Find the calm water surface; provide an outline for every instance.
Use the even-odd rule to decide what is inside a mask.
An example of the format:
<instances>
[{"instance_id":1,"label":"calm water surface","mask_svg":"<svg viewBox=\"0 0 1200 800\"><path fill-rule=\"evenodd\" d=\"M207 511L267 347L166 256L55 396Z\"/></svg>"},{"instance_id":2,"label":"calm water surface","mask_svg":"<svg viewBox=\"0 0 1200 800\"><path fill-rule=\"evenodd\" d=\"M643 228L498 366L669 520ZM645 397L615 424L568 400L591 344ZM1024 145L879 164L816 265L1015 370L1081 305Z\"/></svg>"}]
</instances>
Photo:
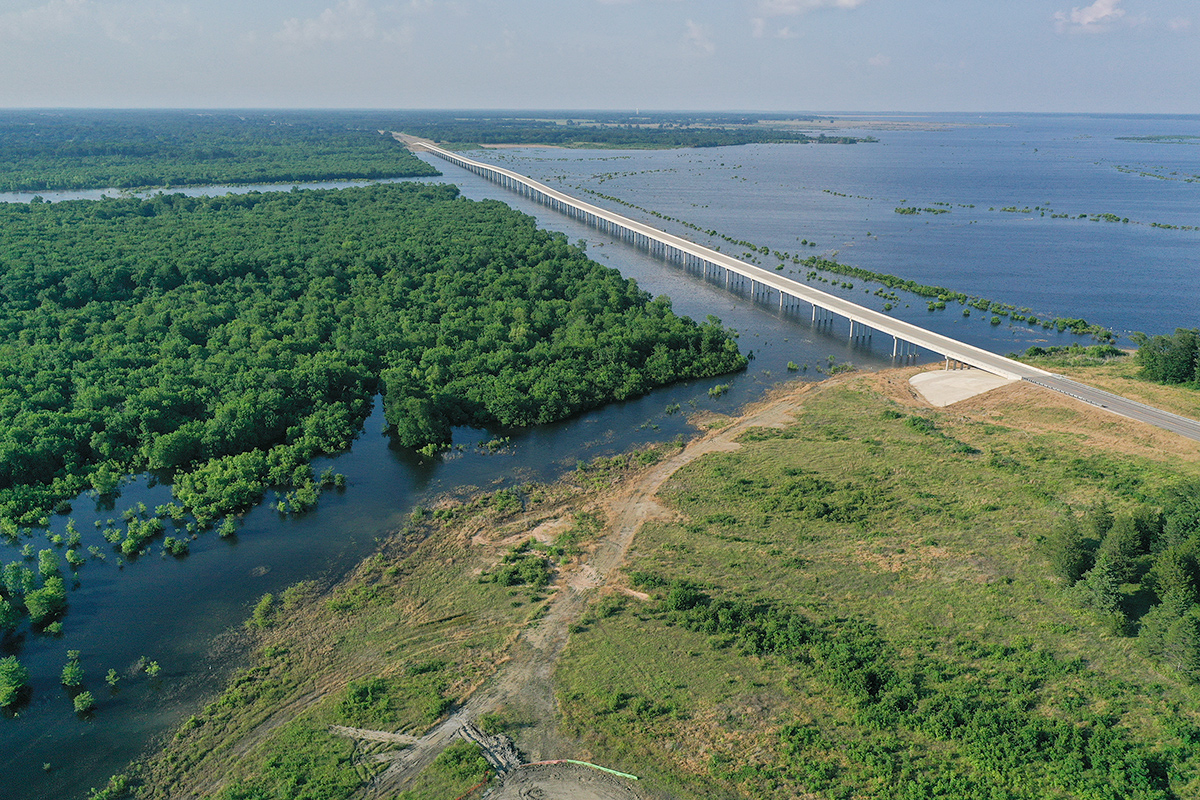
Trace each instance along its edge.
<instances>
[{"instance_id":1,"label":"calm water surface","mask_svg":"<svg viewBox=\"0 0 1200 800\"><path fill-rule=\"evenodd\" d=\"M727 243L589 194L587 189L776 250L818 255L1031 308L1039 316L1080 316L1121 331L1159 332L1200 325L1199 232L1153 228L1148 223L1200 226L1200 146L1120 141L1117 136L1200 135L1200 118L987 117L956 120L969 125L933 131L871 131L879 144L851 146L758 146L678 151L569 151L539 148L473 152L471 156L503 164L605 206L738 255ZM112 510L80 497L71 513L85 540L107 554L82 566L60 639L21 632L3 644L4 654L17 653L33 675L33 700L14 718L0 719L0 798L80 798L196 711L246 657L227 632L240 626L258 597L303 579L334 582L404 521L414 506L442 493L553 479L580 460L691 432L682 416L665 412L669 405L731 412L785 377L817 379L816 366L848 360L869 368L890 364L891 339L853 347L843 323L815 331L804 316L786 317L691 277L437 159L430 160L471 199L499 199L537 217L542 226L587 243L590 256L634 278L652 295L669 295L677 312L701 319L711 313L738 331L741 348L756 357L741 375L677 385L558 424L515 432L507 449L490 455L473 446L490 433L456 430L463 452L428 460L389 444L378 407L350 452L314 466L332 465L349 478L346 492L325 494L314 513L289 519L264 506L247 515L234 542L203 534L183 560L153 554L122 566L95 526L141 501L151 508L169 499L169 488L143 476L127 486ZM1036 343L1071 343L1076 338L1018 324L991 327L979 312L967 319L956 306L930 314L923 299L906 297L893 314L1002 353ZM87 686L98 698L97 712L89 719L77 718L58 680L68 649L81 650ZM883 301L857 285L853 290L818 286L879 309ZM1051 218L1051 214L1106 214L1130 218L1130 224ZM186 194L280 189L266 186L188 188ZM947 214L898 215L898 206L951 208ZM123 676L118 691L110 692L102 677L111 667ZM94 198L101 193L42 193L48 199ZM137 669L143 658L163 667L156 679ZM706 391L717 383L730 383L730 392L714 400ZM788 373L787 362L810 366L808 372ZM35 550L50 546L40 532L31 541ZM57 517L51 529L61 532L67 517ZM5 547L5 562L21 556Z\"/></svg>"},{"instance_id":2,"label":"calm water surface","mask_svg":"<svg viewBox=\"0 0 1200 800\"><path fill-rule=\"evenodd\" d=\"M938 115L927 121L961 126L929 131L864 131L880 139L879 143L850 146L753 145L744 147L664 151L575 151L532 149L472 152L481 160L497 162L608 207L732 253L741 249L586 193L599 192L672 217L780 251L836 257L841 262L1032 309L1039 316L1081 317L1123 333L1135 330L1156 333L1200 325L1200 230L1154 228L1151 223L1200 228L1200 117L1003 116L951 117ZM1003 353L1027 337L1027 331L993 331L981 317L963 326L958 308L930 315L923 300L911 300L906 319ZM948 209L945 214L900 215L896 207ZM1130 223L1093 222L1078 215L1112 214ZM1130 141L1127 137L1192 136L1169 142ZM878 309L884 302L861 294L857 298ZM819 243L816 248L800 247L803 239Z\"/></svg>"}]
</instances>

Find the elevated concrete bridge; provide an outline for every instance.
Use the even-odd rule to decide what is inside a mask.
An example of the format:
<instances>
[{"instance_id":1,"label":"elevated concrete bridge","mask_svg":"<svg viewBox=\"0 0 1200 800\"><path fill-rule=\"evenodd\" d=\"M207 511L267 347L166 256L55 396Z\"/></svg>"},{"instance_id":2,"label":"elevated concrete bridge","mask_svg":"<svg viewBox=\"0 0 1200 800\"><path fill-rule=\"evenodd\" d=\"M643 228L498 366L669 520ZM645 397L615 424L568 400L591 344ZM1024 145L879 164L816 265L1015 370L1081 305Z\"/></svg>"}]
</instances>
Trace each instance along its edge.
<instances>
[{"instance_id":1,"label":"elevated concrete bridge","mask_svg":"<svg viewBox=\"0 0 1200 800\"><path fill-rule=\"evenodd\" d=\"M809 286L772 271L767 270L575 198L510 170L472 160L428 142L404 137L411 148L428 152L589 225L609 235L627 240L653 254L733 290L744 291L760 302L777 304L782 311L802 303L811 308L811 320L817 322L835 315L849 319L851 339L866 338L874 331L893 337L893 357L912 355L917 347L942 355L950 366L971 366L1011 379L1051 377L1050 373L930 331Z\"/></svg>"},{"instance_id":2,"label":"elevated concrete bridge","mask_svg":"<svg viewBox=\"0 0 1200 800\"><path fill-rule=\"evenodd\" d=\"M1013 380L1025 380L1112 412L1171 430L1200 441L1200 422L1131 401L897 319L801 283L776 272L767 270L570 196L511 170L478 162L418 138L397 134L397 138L415 151L425 151L613 236L630 242L709 281L723 283L728 290L748 293L756 301L778 305L779 309L797 311L808 305L813 323L832 320L834 315L849 319L851 340L867 341L874 330L892 338L893 359L915 356L917 347L941 355L947 368L972 367Z\"/></svg>"}]
</instances>

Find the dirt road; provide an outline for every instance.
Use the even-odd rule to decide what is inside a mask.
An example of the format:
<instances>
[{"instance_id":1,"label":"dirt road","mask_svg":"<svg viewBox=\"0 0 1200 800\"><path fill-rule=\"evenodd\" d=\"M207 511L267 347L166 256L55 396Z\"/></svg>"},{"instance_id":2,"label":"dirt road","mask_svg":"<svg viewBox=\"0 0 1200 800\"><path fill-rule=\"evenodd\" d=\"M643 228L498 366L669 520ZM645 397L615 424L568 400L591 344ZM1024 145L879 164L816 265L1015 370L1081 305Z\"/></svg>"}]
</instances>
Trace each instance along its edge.
<instances>
[{"instance_id":1,"label":"dirt road","mask_svg":"<svg viewBox=\"0 0 1200 800\"><path fill-rule=\"evenodd\" d=\"M479 692L411 747L388 758L392 764L371 785L373 796L390 796L405 788L460 732L464 726L482 714L504 708L517 717L535 722L520 734L519 744L527 761L573 757L577 745L564 739L557 730L553 672L568 639L570 625L582 616L599 589L614 580L643 522L664 511L654 498L661 487L679 469L708 453L738 449L736 438L753 427L781 427L787 424L813 385L795 386L748 409L730 424L692 441L683 450L635 477L602 499L607 512L607 523L590 558L572 572L561 576L547 613L520 634L504 664ZM586 768L545 769L524 766L507 777L501 787L508 793L510 782L518 794L502 793L499 797L549 797L638 798L636 790L619 779L601 778ZM544 794L529 794L532 788Z\"/></svg>"}]
</instances>

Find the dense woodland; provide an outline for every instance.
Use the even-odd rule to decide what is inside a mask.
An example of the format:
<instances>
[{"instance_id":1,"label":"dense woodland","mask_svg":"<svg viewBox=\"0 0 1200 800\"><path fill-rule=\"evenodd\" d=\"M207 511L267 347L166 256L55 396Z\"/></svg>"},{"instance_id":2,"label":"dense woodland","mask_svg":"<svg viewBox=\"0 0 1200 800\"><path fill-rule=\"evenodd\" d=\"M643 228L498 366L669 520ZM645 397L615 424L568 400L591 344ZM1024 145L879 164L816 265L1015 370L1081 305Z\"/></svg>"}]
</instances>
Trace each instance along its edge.
<instances>
[{"instance_id":1,"label":"dense woodland","mask_svg":"<svg viewBox=\"0 0 1200 800\"><path fill-rule=\"evenodd\" d=\"M1174 334L1149 336L1135 333L1134 340L1139 346L1137 358L1142 367L1144 377L1157 383L1170 384L1188 384L1200 390L1200 329L1177 329Z\"/></svg>"},{"instance_id":2,"label":"dense woodland","mask_svg":"<svg viewBox=\"0 0 1200 800\"><path fill-rule=\"evenodd\" d=\"M462 200L454 186L387 184L339 191L299 191L191 198L176 194L136 199L0 205L0 413L5 421L0 447L0 531L14 541L85 488L110 494L127 474L150 469L172 474L176 505L164 513L207 525L258 502L268 486L284 486L294 509L313 502L319 483L307 464L314 455L343 450L356 435L376 393L383 391L386 416L401 444L416 447L449 443L452 425L521 426L558 419L671 382L741 369L746 363L727 331L712 321L700 325L674 314L667 299L653 300L636 285L501 203ZM19 568L4 581L7 601L32 613L44 583L62 578L50 567L38 577ZM160 519L137 519L130 550L163 531ZM52 619L57 605L38 617Z\"/></svg>"},{"instance_id":3,"label":"dense woodland","mask_svg":"<svg viewBox=\"0 0 1200 800\"><path fill-rule=\"evenodd\" d=\"M386 119L366 119L343 112L229 112L45 110L0 112L0 191L26 191L158 187L213 184L278 183L436 175L438 171L416 158L386 133Z\"/></svg>"}]
</instances>

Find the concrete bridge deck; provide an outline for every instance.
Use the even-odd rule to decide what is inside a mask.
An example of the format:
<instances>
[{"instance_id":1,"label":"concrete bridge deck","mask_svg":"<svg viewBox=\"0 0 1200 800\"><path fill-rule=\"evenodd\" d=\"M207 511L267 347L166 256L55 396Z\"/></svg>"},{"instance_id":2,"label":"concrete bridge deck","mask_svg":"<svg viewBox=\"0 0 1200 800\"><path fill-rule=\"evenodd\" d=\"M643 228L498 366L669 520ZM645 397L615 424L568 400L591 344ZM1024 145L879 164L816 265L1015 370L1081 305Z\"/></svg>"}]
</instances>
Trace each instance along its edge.
<instances>
[{"instance_id":1,"label":"concrete bridge deck","mask_svg":"<svg viewBox=\"0 0 1200 800\"><path fill-rule=\"evenodd\" d=\"M942 355L948 367L965 365L1010 379L1025 380L1107 410L1200 440L1200 422L1113 395L914 325L806 285L778 273L748 263L571 196L508 169L471 160L425 140L396 133L397 138L416 151L426 151L616 237L622 238L709 280L723 281L728 289L749 290L750 295L763 303L778 303L779 309L795 308L800 302L810 306L813 322L836 315L849 319L851 339L868 337L871 329L893 337L893 357L915 354L914 346Z\"/></svg>"}]
</instances>

